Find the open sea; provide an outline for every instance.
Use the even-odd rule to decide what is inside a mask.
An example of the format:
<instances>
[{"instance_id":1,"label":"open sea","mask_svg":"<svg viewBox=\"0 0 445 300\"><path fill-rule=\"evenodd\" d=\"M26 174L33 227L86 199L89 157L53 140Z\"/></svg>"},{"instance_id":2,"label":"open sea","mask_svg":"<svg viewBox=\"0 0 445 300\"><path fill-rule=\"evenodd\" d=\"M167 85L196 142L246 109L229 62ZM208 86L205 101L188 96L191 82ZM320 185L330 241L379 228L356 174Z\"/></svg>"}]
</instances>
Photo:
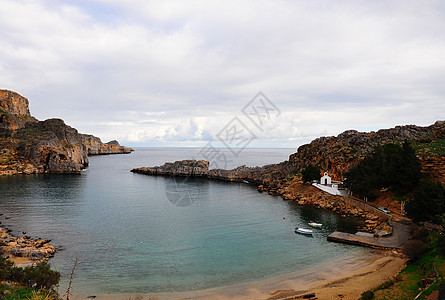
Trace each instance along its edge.
<instances>
[{"instance_id":1,"label":"open sea","mask_svg":"<svg viewBox=\"0 0 445 300\"><path fill-rule=\"evenodd\" d=\"M296 203L256 191L256 186L244 183L231 183L199 179L187 180L134 174L129 171L135 167L160 165L166 162L185 159L201 159L198 148L136 148L132 154L120 155L90 156L90 166L80 175L45 175L0 177L0 210L2 223L20 237L22 230L32 236L52 240L52 245L62 248L49 263L62 273L61 290L65 289L75 258L79 259L73 282L73 292L84 294L127 294L192 291L258 281L310 268L316 265L360 253L363 248L327 242L326 236L336 230L353 231L358 221L344 219L331 212L307 207L298 207ZM241 165L260 166L285 160L296 149L244 149L236 158L226 149L219 149L229 158L226 167L231 168ZM305 226L309 220L323 223L323 228L310 237L294 234L294 227ZM7 215L12 216L8 221L3 218Z\"/></svg>"}]
</instances>

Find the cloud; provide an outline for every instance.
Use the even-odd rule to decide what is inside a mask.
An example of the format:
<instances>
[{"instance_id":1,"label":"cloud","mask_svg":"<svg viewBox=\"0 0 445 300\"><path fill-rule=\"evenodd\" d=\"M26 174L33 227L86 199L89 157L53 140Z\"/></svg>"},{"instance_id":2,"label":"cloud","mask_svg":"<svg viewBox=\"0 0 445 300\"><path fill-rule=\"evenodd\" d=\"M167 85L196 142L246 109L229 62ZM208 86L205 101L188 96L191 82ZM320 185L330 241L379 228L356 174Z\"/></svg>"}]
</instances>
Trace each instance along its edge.
<instances>
[{"instance_id":1,"label":"cloud","mask_svg":"<svg viewBox=\"0 0 445 300\"><path fill-rule=\"evenodd\" d=\"M443 117L445 88L442 82L445 74L445 5L440 1L415 2L397 1L345 1L332 3L323 1L141 1L31 1L23 2L0 0L0 81L4 88L15 90L29 98L32 112L38 118L60 117L81 131L101 136L104 140L117 138L124 142L158 145L201 145L210 140L235 116L242 116L241 109L261 90L284 112L281 117L268 125L255 142L258 146L292 145L325 134L336 134L351 128L368 130L408 123L427 125Z\"/></svg>"}]
</instances>

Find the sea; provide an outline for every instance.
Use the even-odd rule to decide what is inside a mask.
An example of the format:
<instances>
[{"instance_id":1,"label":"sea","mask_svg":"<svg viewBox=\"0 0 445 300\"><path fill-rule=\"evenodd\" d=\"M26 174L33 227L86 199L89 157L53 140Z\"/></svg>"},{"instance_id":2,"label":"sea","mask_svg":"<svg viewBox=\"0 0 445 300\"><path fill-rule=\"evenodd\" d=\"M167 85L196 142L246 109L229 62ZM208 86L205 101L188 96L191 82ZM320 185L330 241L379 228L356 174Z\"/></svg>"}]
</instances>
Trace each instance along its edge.
<instances>
[{"instance_id":1,"label":"sea","mask_svg":"<svg viewBox=\"0 0 445 300\"><path fill-rule=\"evenodd\" d=\"M89 166L79 175L56 175L0 176L0 207L2 226L10 228L15 235L21 236L25 233L35 238L49 239L58 250L49 263L62 274L60 289L65 290L76 259L72 288L72 292L88 295L162 293L196 291L259 281L312 268L317 265L363 253L363 248L327 242L327 236L335 230L353 232L360 220L347 219L326 210L298 206L294 201L285 201L280 197L257 192L256 186L249 183L234 183L195 178L191 179L141 175L129 172L132 168L158 165L179 160L205 158L201 148L136 148L132 154L91 156ZM228 149L219 149L219 155L225 155L224 167L233 168L240 165L261 166L286 160L296 149L262 149L254 148L233 153ZM313 237L295 234L294 227L307 227L309 221L322 222L323 228L315 231ZM6 214L12 218L5 220Z\"/></svg>"}]
</instances>

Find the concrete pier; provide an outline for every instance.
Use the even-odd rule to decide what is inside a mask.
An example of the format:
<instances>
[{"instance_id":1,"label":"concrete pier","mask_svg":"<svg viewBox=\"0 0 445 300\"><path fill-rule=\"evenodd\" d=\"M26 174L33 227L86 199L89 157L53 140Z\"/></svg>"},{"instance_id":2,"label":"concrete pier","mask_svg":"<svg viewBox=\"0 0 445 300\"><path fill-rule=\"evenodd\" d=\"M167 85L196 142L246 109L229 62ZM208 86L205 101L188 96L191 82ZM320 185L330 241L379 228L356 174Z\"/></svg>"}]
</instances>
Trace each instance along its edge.
<instances>
[{"instance_id":1,"label":"concrete pier","mask_svg":"<svg viewBox=\"0 0 445 300\"><path fill-rule=\"evenodd\" d=\"M329 241L350 244L364 246L379 249L399 249L408 241L409 237L409 226L398 222L393 222L393 235L385 237L382 236L376 237L372 234L360 232L353 234L342 232L336 231L329 235L326 239Z\"/></svg>"}]
</instances>

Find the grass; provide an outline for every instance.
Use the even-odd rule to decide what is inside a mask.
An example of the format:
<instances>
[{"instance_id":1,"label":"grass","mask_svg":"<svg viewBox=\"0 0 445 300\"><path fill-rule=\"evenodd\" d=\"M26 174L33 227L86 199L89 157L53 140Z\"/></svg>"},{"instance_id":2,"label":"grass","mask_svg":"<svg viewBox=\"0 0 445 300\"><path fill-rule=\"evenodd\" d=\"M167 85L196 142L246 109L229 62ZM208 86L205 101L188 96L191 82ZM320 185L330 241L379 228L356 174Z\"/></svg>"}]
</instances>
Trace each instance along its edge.
<instances>
[{"instance_id":1,"label":"grass","mask_svg":"<svg viewBox=\"0 0 445 300\"><path fill-rule=\"evenodd\" d=\"M445 257L441 255L438 249L437 242L438 232L432 232L429 237L429 241L430 249L418 260L414 263L406 266L394 280L387 281L378 287L372 290L375 296L371 299L388 300L406 300L415 298L423 288L421 285L422 279L427 278L435 278L434 263L440 275L436 282L423 291L421 296L417 299L424 299L434 291L437 290L445 275Z\"/></svg>"},{"instance_id":2,"label":"grass","mask_svg":"<svg viewBox=\"0 0 445 300\"><path fill-rule=\"evenodd\" d=\"M36 291L35 289L31 289L20 286L10 286L3 283L0 287L0 294L3 295L3 300L19 300L23 299L40 300L50 300L57 299L57 297L52 295L48 292L44 291Z\"/></svg>"},{"instance_id":3,"label":"grass","mask_svg":"<svg viewBox=\"0 0 445 300\"><path fill-rule=\"evenodd\" d=\"M437 139L429 142L425 142L423 143L418 141L413 143L412 145L418 155L423 156L444 156L445 154L445 139Z\"/></svg>"}]
</instances>

